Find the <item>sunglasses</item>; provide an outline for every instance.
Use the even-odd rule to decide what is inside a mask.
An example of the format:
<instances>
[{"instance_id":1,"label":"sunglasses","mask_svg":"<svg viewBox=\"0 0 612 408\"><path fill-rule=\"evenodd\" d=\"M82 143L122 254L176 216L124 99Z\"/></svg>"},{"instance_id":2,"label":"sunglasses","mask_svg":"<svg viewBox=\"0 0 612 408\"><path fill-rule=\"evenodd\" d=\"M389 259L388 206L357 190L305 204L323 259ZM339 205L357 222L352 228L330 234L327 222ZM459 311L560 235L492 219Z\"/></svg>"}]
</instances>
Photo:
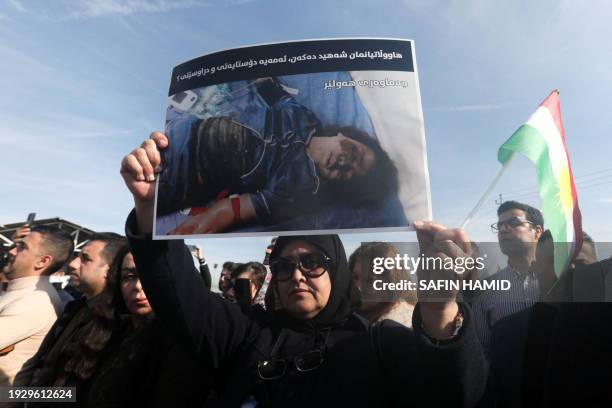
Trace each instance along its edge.
<instances>
[{"instance_id":1,"label":"sunglasses","mask_svg":"<svg viewBox=\"0 0 612 408\"><path fill-rule=\"evenodd\" d=\"M513 217L504 221L500 221L491 225L492 232L496 233L501 230L506 226L510 228L510 229L514 229L524 224L536 225L532 222L518 217Z\"/></svg>"},{"instance_id":2,"label":"sunglasses","mask_svg":"<svg viewBox=\"0 0 612 408\"><path fill-rule=\"evenodd\" d=\"M318 369L322 364L324 360L322 349L315 349L296 356L280 359L273 359L261 361L258 364L257 368L259 377L263 380L273 380L283 377L289 364L293 363L298 372L308 372Z\"/></svg>"},{"instance_id":3,"label":"sunglasses","mask_svg":"<svg viewBox=\"0 0 612 408\"><path fill-rule=\"evenodd\" d=\"M273 357L267 360L259 361L257 368L259 377L263 380L274 380L280 378L285 375L288 367L292 365L300 373L313 371L321 367L324 361L324 353L331 331L328 329L321 347L293 356L282 358L277 358ZM287 333L282 331L274 346L271 355L275 356L278 349L285 340Z\"/></svg>"},{"instance_id":4,"label":"sunglasses","mask_svg":"<svg viewBox=\"0 0 612 408\"><path fill-rule=\"evenodd\" d=\"M317 278L325 273L329 268L332 263L331 258L328 257L322 254L314 253L307 253L299 256L297 260L293 258L285 257L280 257L273 260L270 263L271 272L277 281L286 281L291 279L296 268L298 268L307 278Z\"/></svg>"}]
</instances>

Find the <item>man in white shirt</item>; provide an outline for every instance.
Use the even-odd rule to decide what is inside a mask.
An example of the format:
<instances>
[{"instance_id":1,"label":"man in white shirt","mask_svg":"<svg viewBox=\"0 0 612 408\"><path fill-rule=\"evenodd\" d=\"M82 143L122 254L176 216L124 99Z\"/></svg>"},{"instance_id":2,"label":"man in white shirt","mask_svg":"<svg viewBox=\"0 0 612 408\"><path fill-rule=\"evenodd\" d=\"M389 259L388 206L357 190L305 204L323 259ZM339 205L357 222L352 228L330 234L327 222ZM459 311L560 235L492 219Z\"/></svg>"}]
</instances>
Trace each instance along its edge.
<instances>
[{"instance_id":1,"label":"man in white shirt","mask_svg":"<svg viewBox=\"0 0 612 408\"><path fill-rule=\"evenodd\" d=\"M5 275L8 280L6 291L0 293L0 350L6 350L0 357L0 387L25 385L29 383L34 363L33 359L47 333L62 311L62 304L57 292L49 280L49 275L62 267L68 259L73 250L73 243L69 234L54 227L40 226L31 229L30 233L16 241L15 245L9 252L10 258L8 266L5 270Z\"/></svg>"}]
</instances>

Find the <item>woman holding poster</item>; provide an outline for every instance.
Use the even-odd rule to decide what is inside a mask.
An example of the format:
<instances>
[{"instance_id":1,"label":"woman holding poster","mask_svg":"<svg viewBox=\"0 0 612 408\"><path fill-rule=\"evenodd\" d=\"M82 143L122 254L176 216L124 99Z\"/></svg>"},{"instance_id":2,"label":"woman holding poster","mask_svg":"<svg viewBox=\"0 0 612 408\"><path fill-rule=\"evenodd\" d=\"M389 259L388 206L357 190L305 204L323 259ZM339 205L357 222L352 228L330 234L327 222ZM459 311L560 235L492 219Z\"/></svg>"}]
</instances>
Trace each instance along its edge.
<instances>
[{"instance_id":1,"label":"woman holding poster","mask_svg":"<svg viewBox=\"0 0 612 408\"><path fill-rule=\"evenodd\" d=\"M151 239L153 207L153 183L146 180L160 161L153 150L146 157L138 158L130 154L123 160L122 175L137 204L126 223L126 231L142 283L157 315L188 351L196 356L204 371L213 373L215 394L221 406L239 407L252 406L272 407L315 406L381 407L414 405L441 406L475 406L481 397L486 383L487 365L472 325L472 316L469 306L455 302L454 293L439 302L418 304L414 312L414 331L387 320L375 327L355 312L359 304L358 293L353 285L343 245L337 235L279 237L269 258L272 275L271 287L279 304L268 304L267 310L244 309L223 299L204 286L194 269L192 257L183 242L175 240L155 241ZM470 248L462 244L470 239L460 230L450 230L432 223L416 223L422 252L433 257L470 257ZM432 280L438 271L429 271Z\"/></svg>"}]
</instances>

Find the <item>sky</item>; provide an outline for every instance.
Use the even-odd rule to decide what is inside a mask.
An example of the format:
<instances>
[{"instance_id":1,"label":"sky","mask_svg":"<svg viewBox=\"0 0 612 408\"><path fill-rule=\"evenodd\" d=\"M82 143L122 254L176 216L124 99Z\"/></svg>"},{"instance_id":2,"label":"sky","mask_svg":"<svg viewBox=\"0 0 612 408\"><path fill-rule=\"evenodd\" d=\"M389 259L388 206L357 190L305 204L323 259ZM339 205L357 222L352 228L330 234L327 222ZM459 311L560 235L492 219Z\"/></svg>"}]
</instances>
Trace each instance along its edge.
<instances>
[{"instance_id":1,"label":"sky","mask_svg":"<svg viewBox=\"0 0 612 408\"><path fill-rule=\"evenodd\" d=\"M551 90L559 88L565 129L585 230L598 241L612 242L612 120L612 57L612 9L606 1L520 1L354 0L350 1L236 0L54 0L0 0L0 166L1 178L0 225L24 220L29 212L36 212L38 218L60 217L93 229L121 232L132 202L119 174L120 159L154 131L163 128L165 99L173 65L216 50L253 44L315 38L353 37L390 37L414 39L424 117L434 220L449 226L458 227L500 169L495 157L498 148L530 115ZM476 241L496 241L488 226L496 220L496 199L516 199L539 207L533 166L526 159L518 158L466 230ZM210 262L261 260L269 238L215 238L193 242L201 245ZM413 241L414 233L356 234L342 236L349 253L362 241Z\"/></svg>"}]
</instances>

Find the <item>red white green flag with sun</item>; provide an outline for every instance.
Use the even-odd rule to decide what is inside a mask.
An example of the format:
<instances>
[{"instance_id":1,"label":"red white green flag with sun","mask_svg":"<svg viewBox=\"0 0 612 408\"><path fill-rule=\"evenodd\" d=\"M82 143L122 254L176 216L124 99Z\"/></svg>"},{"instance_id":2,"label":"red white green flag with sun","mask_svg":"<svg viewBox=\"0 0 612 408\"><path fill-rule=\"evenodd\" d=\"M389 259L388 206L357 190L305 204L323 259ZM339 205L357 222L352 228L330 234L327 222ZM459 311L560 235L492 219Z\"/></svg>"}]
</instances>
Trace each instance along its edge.
<instances>
[{"instance_id":1,"label":"red white green flag with sun","mask_svg":"<svg viewBox=\"0 0 612 408\"><path fill-rule=\"evenodd\" d=\"M555 90L544 100L532 115L500 148L498 152L498 160L504 165L508 162L514 153L521 153L534 163L536 168L539 192L542 203L542 211L547 228L551 231L555 244L555 272L558 277L568 266L580 249L582 242L581 214L578 205L577 196L565 140L565 135L561 117L560 108L559 92Z\"/></svg>"}]
</instances>

